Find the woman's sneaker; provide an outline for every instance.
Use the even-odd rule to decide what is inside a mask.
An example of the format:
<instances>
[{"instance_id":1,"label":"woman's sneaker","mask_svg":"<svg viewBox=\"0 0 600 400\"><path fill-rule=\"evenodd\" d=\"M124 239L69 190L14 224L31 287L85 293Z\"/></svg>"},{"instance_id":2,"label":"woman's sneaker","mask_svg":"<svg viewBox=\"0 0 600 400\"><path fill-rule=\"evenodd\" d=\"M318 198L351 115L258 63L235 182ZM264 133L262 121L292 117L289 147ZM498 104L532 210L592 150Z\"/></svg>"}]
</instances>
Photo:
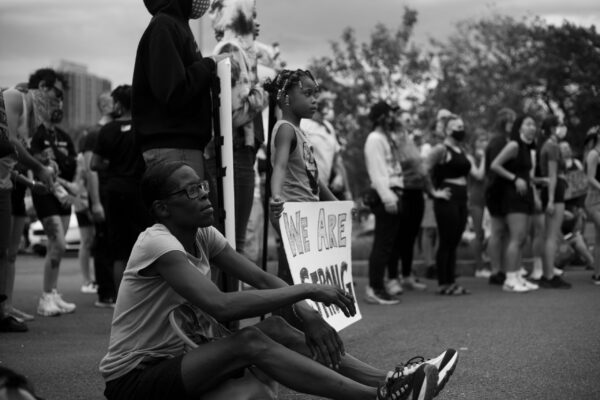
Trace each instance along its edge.
<instances>
[{"instance_id":1,"label":"woman's sneaker","mask_svg":"<svg viewBox=\"0 0 600 400\"><path fill-rule=\"evenodd\" d=\"M389 295L393 296L400 295L404 292L401 285L398 279L389 279L385 284L386 291Z\"/></svg>"},{"instance_id":2,"label":"woman's sneaker","mask_svg":"<svg viewBox=\"0 0 600 400\"><path fill-rule=\"evenodd\" d=\"M512 281L506 280L503 285L502 289L507 292L518 293L523 293L530 292L532 289L529 288L525 283L518 279L513 279Z\"/></svg>"},{"instance_id":3,"label":"woman's sneaker","mask_svg":"<svg viewBox=\"0 0 600 400\"><path fill-rule=\"evenodd\" d=\"M438 372L438 379L435 391L435 396L437 396L444 387L455 369L458 361L458 354L456 350L452 349L447 349L439 355L437 357L425 360L424 357L419 356L411 358L407 363L400 367L404 375L409 375L415 372L421 365L426 364L434 366ZM397 372L399 367L395 368Z\"/></svg>"},{"instance_id":4,"label":"woman's sneaker","mask_svg":"<svg viewBox=\"0 0 600 400\"><path fill-rule=\"evenodd\" d=\"M76 307L75 303L70 303L63 300L61 294L56 291L56 289L53 289L52 295L54 296L54 301L57 306L62 314L71 313L75 311Z\"/></svg>"},{"instance_id":5,"label":"woman's sneaker","mask_svg":"<svg viewBox=\"0 0 600 400\"><path fill-rule=\"evenodd\" d=\"M39 315L48 317L49 316L58 316L62 314L61 310L55 302L54 293L46 293L44 292L40 298L38 303L37 312Z\"/></svg>"},{"instance_id":6,"label":"woman's sneaker","mask_svg":"<svg viewBox=\"0 0 600 400\"><path fill-rule=\"evenodd\" d=\"M592 280L595 285L600 285L600 274L598 275L592 275Z\"/></svg>"},{"instance_id":7,"label":"woman's sneaker","mask_svg":"<svg viewBox=\"0 0 600 400\"><path fill-rule=\"evenodd\" d=\"M409 277L404 277L402 281L402 286L408 290L412 290L423 291L427 289L427 286L414 276L407 276Z\"/></svg>"},{"instance_id":8,"label":"woman's sneaker","mask_svg":"<svg viewBox=\"0 0 600 400\"><path fill-rule=\"evenodd\" d=\"M397 367L395 371L388 376L385 383L378 388L377 397L378 400L404 400L408 399L415 400L431 400L435 396L438 379L438 371L436 367L430 364L422 363L413 371L409 373L405 373L405 368L402 366Z\"/></svg>"},{"instance_id":9,"label":"woman's sneaker","mask_svg":"<svg viewBox=\"0 0 600 400\"><path fill-rule=\"evenodd\" d=\"M81 290L82 293L87 294L96 294L97 292L97 284L93 282L89 282L89 283L82 285L80 290Z\"/></svg>"},{"instance_id":10,"label":"woman's sneaker","mask_svg":"<svg viewBox=\"0 0 600 400\"><path fill-rule=\"evenodd\" d=\"M400 300L390 295L384 290L374 290L372 287L368 286L366 288L365 301L371 304L388 305L392 305L399 304Z\"/></svg>"}]
</instances>

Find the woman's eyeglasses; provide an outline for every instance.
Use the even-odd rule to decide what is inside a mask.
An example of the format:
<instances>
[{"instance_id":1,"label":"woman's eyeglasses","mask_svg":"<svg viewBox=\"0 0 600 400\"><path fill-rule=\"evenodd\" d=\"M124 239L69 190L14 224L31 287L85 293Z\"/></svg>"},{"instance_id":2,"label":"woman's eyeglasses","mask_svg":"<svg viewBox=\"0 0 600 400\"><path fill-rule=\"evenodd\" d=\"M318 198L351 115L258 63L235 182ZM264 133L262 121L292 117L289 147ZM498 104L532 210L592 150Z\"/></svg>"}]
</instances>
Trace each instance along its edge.
<instances>
[{"instance_id":1,"label":"woman's eyeglasses","mask_svg":"<svg viewBox=\"0 0 600 400\"><path fill-rule=\"evenodd\" d=\"M185 193L190 200L196 199L204 194L208 194L210 190L209 187L209 182L205 180L199 183L191 184L180 190L170 193L165 197L169 197L181 193Z\"/></svg>"}]
</instances>

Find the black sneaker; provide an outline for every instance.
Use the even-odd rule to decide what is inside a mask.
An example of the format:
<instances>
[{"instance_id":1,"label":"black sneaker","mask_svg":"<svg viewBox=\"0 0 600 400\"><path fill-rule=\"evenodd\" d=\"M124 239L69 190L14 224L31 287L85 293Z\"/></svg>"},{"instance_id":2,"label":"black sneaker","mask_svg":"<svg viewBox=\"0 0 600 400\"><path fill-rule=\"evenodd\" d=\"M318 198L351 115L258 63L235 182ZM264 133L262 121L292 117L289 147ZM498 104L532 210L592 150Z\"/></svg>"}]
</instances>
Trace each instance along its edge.
<instances>
[{"instance_id":1,"label":"black sneaker","mask_svg":"<svg viewBox=\"0 0 600 400\"><path fill-rule=\"evenodd\" d=\"M573 286L570 283L566 282L563 278L556 275L551 279L549 279L543 276L539 281L539 285L541 288L552 289L569 289Z\"/></svg>"},{"instance_id":2,"label":"black sneaker","mask_svg":"<svg viewBox=\"0 0 600 400\"><path fill-rule=\"evenodd\" d=\"M458 361L458 354L456 350L452 349L447 349L436 357L425 360L424 357L418 356L411 359L405 364L396 368L396 372L400 367L404 375L409 375L415 372L420 365L425 363L434 366L438 372L438 380L436 384L435 395L436 397L444 387L448 381L455 369Z\"/></svg>"},{"instance_id":3,"label":"black sneaker","mask_svg":"<svg viewBox=\"0 0 600 400\"><path fill-rule=\"evenodd\" d=\"M114 308L115 306L115 300L112 298L104 298L102 299L98 299L94 304L95 307L102 308Z\"/></svg>"},{"instance_id":4,"label":"black sneaker","mask_svg":"<svg viewBox=\"0 0 600 400\"><path fill-rule=\"evenodd\" d=\"M0 320L0 332L27 332L28 328L25 323L12 316L6 316Z\"/></svg>"},{"instance_id":5,"label":"black sneaker","mask_svg":"<svg viewBox=\"0 0 600 400\"><path fill-rule=\"evenodd\" d=\"M410 397L411 399L430 400L435 396L438 379L438 371L435 366L425 363L421 363L412 373L405 373L405 366L400 366L387 378L385 383L378 388L377 395L377 400L405 400Z\"/></svg>"},{"instance_id":6,"label":"black sneaker","mask_svg":"<svg viewBox=\"0 0 600 400\"><path fill-rule=\"evenodd\" d=\"M503 285L506 278L506 276L504 272L500 271L499 272L492 274L489 278L488 284L492 285Z\"/></svg>"}]
</instances>

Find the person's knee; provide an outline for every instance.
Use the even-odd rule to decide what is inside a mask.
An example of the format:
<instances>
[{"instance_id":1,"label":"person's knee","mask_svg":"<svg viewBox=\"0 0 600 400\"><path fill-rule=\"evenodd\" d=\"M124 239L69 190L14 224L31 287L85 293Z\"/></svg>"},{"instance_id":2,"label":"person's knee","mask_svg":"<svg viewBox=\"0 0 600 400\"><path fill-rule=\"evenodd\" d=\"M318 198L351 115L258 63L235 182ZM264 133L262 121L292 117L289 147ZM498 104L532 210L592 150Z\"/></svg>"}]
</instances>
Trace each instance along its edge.
<instances>
[{"instance_id":1,"label":"person's knee","mask_svg":"<svg viewBox=\"0 0 600 400\"><path fill-rule=\"evenodd\" d=\"M303 341L304 334L291 325L280 315L274 315L262 321L260 329L268 336L280 343L286 346L291 345L299 340Z\"/></svg>"},{"instance_id":2,"label":"person's knee","mask_svg":"<svg viewBox=\"0 0 600 400\"><path fill-rule=\"evenodd\" d=\"M254 362L259 357L267 352L269 348L268 338L258 327L250 326L237 331L233 336L241 345L239 355L249 362Z\"/></svg>"}]
</instances>

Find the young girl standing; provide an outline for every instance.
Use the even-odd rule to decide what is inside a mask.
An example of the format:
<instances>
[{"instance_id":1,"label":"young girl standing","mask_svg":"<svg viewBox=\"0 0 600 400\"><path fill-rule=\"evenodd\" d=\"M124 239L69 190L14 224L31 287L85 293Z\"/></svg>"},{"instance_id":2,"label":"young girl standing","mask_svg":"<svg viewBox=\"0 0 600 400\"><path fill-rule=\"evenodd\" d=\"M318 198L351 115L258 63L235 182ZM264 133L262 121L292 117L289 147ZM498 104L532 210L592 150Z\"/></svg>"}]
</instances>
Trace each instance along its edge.
<instances>
[{"instance_id":1,"label":"young girl standing","mask_svg":"<svg viewBox=\"0 0 600 400\"><path fill-rule=\"evenodd\" d=\"M275 100L281 112L281 119L274 125L271 141L271 162L273 169L270 183L271 191L270 207L271 211L271 221L278 232L278 221L285 202L296 202L333 201L337 200L331 192L318 178L318 170L313 152L313 148L306 133L301 130L299 126L302 118L311 118L317 108L317 100L319 87L311 73L305 70L282 70L273 81L267 81L264 87ZM279 262L278 276L289 284L293 284L291 275L283 247L281 242L278 247ZM301 327L301 323L294 315L291 308L279 311L281 315L296 327Z\"/></svg>"}]
</instances>

